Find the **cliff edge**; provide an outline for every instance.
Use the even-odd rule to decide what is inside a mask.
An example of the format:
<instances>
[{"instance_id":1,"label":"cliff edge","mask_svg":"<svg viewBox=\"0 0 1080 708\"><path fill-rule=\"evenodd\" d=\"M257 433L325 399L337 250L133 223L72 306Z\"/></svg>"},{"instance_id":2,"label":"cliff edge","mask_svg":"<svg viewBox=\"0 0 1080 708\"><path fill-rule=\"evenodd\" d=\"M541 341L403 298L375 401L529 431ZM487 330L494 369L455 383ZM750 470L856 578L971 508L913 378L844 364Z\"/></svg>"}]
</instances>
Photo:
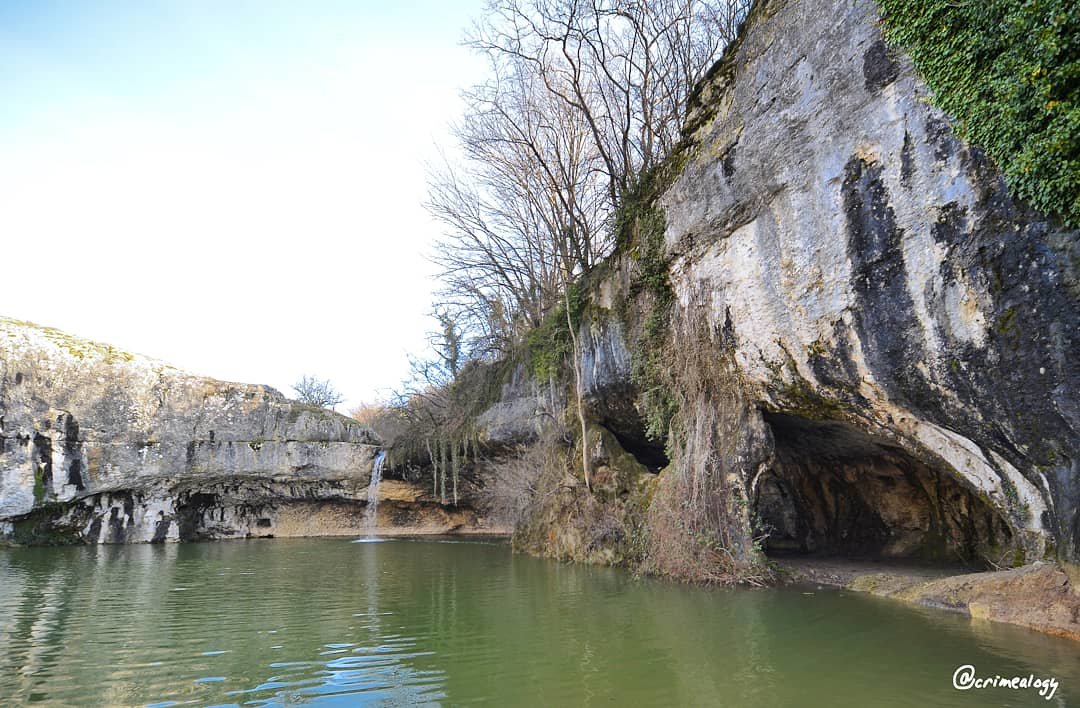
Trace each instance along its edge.
<instances>
[{"instance_id":1,"label":"cliff edge","mask_svg":"<svg viewBox=\"0 0 1080 708\"><path fill-rule=\"evenodd\" d=\"M325 409L294 402L265 386L228 383L191 375L164 363L32 324L0 317L0 538L20 543L136 542L331 532L350 523L348 518L330 519L332 503L364 500L378 441L372 432L350 419ZM345 505L336 515L360 518L359 504ZM316 514L316 501L331 504Z\"/></svg>"}]
</instances>

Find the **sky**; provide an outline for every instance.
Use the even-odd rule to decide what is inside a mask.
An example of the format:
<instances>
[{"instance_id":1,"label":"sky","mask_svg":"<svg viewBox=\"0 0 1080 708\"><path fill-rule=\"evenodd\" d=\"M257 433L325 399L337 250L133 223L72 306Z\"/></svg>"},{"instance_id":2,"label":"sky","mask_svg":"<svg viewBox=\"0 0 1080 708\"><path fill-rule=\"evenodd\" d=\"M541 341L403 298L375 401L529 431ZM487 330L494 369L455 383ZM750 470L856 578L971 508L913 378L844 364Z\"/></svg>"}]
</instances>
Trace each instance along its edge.
<instances>
[{"instance_id":1,"label":"sky","mask_svg":"<svg viewBox=\"0 0 1080 708\"><path fill-rule=\"evenodd\" d=\"M225 380L268 384L292 396L291 385L306 373L329 379L348 399L338 410L385 397L407 374L407 353L423 353L435 269L426 258L440 229L424 209L425 164L436 162L449 125L462 111L459 91L482 79L483 63L460 44L465 30L482 12L482 0L304 0L0 0L0 315L36 322L170 362L188 371Z\"/></svg>"}]
</instances>

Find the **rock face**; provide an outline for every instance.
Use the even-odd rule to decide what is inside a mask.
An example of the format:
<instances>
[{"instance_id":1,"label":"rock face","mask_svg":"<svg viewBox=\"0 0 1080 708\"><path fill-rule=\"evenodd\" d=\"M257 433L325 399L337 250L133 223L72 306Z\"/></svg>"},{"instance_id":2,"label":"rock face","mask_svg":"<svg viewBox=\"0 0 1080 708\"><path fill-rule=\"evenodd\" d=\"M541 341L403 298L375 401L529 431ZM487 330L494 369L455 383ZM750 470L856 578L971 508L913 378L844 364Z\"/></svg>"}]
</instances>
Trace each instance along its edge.
<instances>
[{"instance_id":1,"label":"rock face","mask_svg":"<svg viewBox=\"0 0 1080 708\"><path fill-rule=\"evenodd\" d=\"M320 408L292 402L268 387L222 382L190 375L162 363L27 323L0 318L0 538L21 543L101 542L110 543L300 534L333 531L334 524L309 514L315 502L333 502L361 509L378 442L370 431L348 418Z\"/></svg>"},{"instance_id":2,"label":"rock face","mask_svg":"<svg viewBox=\"0 0 1080 708\"><path fill-rule=\"evenodd\" d=\"M757 3L739 40L703 82L688 118L674 177L655 200L665 219L662 250L672 301L664 343L643 348L643 324L656 314L660 299L648 292L640 242L617 253L592 292L579 334L588 416L658 479L634 502L650 506L648 524L617 528L603 538L621 538L667 526L682 537L704 537L702 552L683 556L689 564L706 563L718 546L732 559L749 559L760 551L985 562L1006 567L1049 559L1080 581L1080 284L1080 235L1012 200L1002 176L977 148L963 144L931 101L907 57L883 43L878 11L872 0L773 0ZM497 404L477 421L505 445L516 431L524 442L567 396L550 394L548 384L522 383L520 369ZM639 374L647 354L659 354L666 377L652 388L668 393L677 410L665 440L646 435L648 407ZM647 540L648 569L683 575L666 561L677 554ZM670 517L697 505L718 532ZM559 537L530 524L530 549L544 551L542 539ZM550 524L562 523L548 501L537 512ZM581 543L605 543L584 533ZM555 554L579 557L560 545Z\"/></svg>"},{"instance_id":3,"label":"rock face","mask_svg":"<svg viewBox=\"0 0 1080 708\"><path fill-rule=\"evenodd\" d=\"M855 445L839 442L814 421L834 420L958 484L967 492L946 503L932 500L907 507L928 510L930 516L903 522L948 539L956 534L932 515L943 510L978 526L967 535L995 545L1010 545L1026 561L1048 556L1075 563L1080 556L1080 382L1078 236L1011 199L1002 177L981 153L956 139L945 116L934 110L908 59L884 45L876 6L868 0L788 0L759 6L730 62L703 90L707 97L688 120L696 146L684 169L660 200L667 220L665 243L681 316L706 322L712 331L722 331L753 409L764 412L774 450L789 449L778 464L790 469L792 455L825 461L837 475L837 454L864 458ZM761 485L777 479L774 455L741 464L749 498L761 497ZM788 504L795 515L833 506L797 496ZM932 487L927 475L909 470L903 474L914 486ZM777 425L768 413L800 418L803 426ZM868 471L856 473L865 494L875 475ZM1009 544L988 529L1003 527L1012 535ZM869 521L893 527L884 511ZM824 456L813 441L834 447Z\"/></svg>"}]
</instances>

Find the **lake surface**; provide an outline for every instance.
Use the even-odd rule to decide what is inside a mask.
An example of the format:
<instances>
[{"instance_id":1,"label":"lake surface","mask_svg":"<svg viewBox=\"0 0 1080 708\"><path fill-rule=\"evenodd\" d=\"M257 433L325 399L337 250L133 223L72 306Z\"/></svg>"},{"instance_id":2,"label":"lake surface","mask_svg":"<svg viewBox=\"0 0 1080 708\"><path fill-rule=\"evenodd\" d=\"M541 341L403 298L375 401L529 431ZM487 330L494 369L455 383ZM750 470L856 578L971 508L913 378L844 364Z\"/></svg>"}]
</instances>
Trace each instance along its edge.
<instances>
[{"instance_id":1,"label":"lake surface","mask_svg":"<svg viewBox=\"0 0 1080 708\"><path fill-rule=\"evenodd\" d=\"M1034 690L954 690L951 677L958 665L973 664L981 675L1055 677L1061 683L1050 705L1080 705L1080 644L1027 631L849 593L806 588L755 590L704 589L635 578L620 570L568 565L515 555L503 544L410 540L363 543L332 539L272 540L179 545L18 549L0 549L0 705L72 705L223 704L242 705L604 705L862 706L1049 705Z\"/></svg>"}]
</instances>

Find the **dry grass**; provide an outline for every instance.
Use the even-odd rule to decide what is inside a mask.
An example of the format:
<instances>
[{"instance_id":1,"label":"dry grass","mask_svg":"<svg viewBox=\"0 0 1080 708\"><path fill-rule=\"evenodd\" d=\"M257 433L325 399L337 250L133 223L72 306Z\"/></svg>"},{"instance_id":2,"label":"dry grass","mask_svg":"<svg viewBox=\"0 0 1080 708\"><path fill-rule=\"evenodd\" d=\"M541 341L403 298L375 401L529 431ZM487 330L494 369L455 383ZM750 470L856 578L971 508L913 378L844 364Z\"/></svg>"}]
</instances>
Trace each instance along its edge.
<instances>
[{"instance_id":1,"label":"dry grass","mask_svg":"<svg viewBox=\"0 0 1080 708\"><path fill-rule=\"evenodd\" d=\"M550 493L549 485L542 485L541 481L550 476L550 467L554 461L552 441L542 441L534 445L518 447L516 453L499 460L489 460L482 463L478 476L483 482L483 487L477 491L478 502L487 517L503 525L516 528L522 523L530 506L534 504L539 495Z\"/></svg>"},{"instance_id":2,"label":"dry grass","mask_svg":"<svg viewBox=\"0 0 1080 708\"><path fill-rule=\"evenodd\" d=\"M643 571L687 581L732 584L765 585L771 577L764 557L752 538L746 483L766 449L765 434L758 414L750 405L730 354L732 349L728 333L705 322L705 308L696 305L692 304L675 315L671 334L680 345L669 349L668 369L679 406L670 431L671 466L666 471L649 509L647 551Z\"/></svg>"},{"instance_id":3,"label":"dry grass","mask_svg":"<svg viewBox=\"0 0 1080 708\"><path fill-rule=\"evenodd\" d=\"M383 417L387 415L387 406L382 403L362 403L351 410L349 414L353 419L374 429Z\"/></svg>"},{"instance_id":4,"label":"dry grass","mask_svg":"<svg viewBox=\"0 0 1080 708\"><path fill-rule=\"evenodd\" d=\"M521 449L512 457L488 463L482 474L486 482L481 495L486 513L501 523L514 527L513 545L516 550L569 561L635 566L643 553L644 508L648 504L645 488L638 485L624 498L601 500L587 489L576 463L576 450L561 436L552 431L536 444Z\"/></svg>"}]
</instances>

